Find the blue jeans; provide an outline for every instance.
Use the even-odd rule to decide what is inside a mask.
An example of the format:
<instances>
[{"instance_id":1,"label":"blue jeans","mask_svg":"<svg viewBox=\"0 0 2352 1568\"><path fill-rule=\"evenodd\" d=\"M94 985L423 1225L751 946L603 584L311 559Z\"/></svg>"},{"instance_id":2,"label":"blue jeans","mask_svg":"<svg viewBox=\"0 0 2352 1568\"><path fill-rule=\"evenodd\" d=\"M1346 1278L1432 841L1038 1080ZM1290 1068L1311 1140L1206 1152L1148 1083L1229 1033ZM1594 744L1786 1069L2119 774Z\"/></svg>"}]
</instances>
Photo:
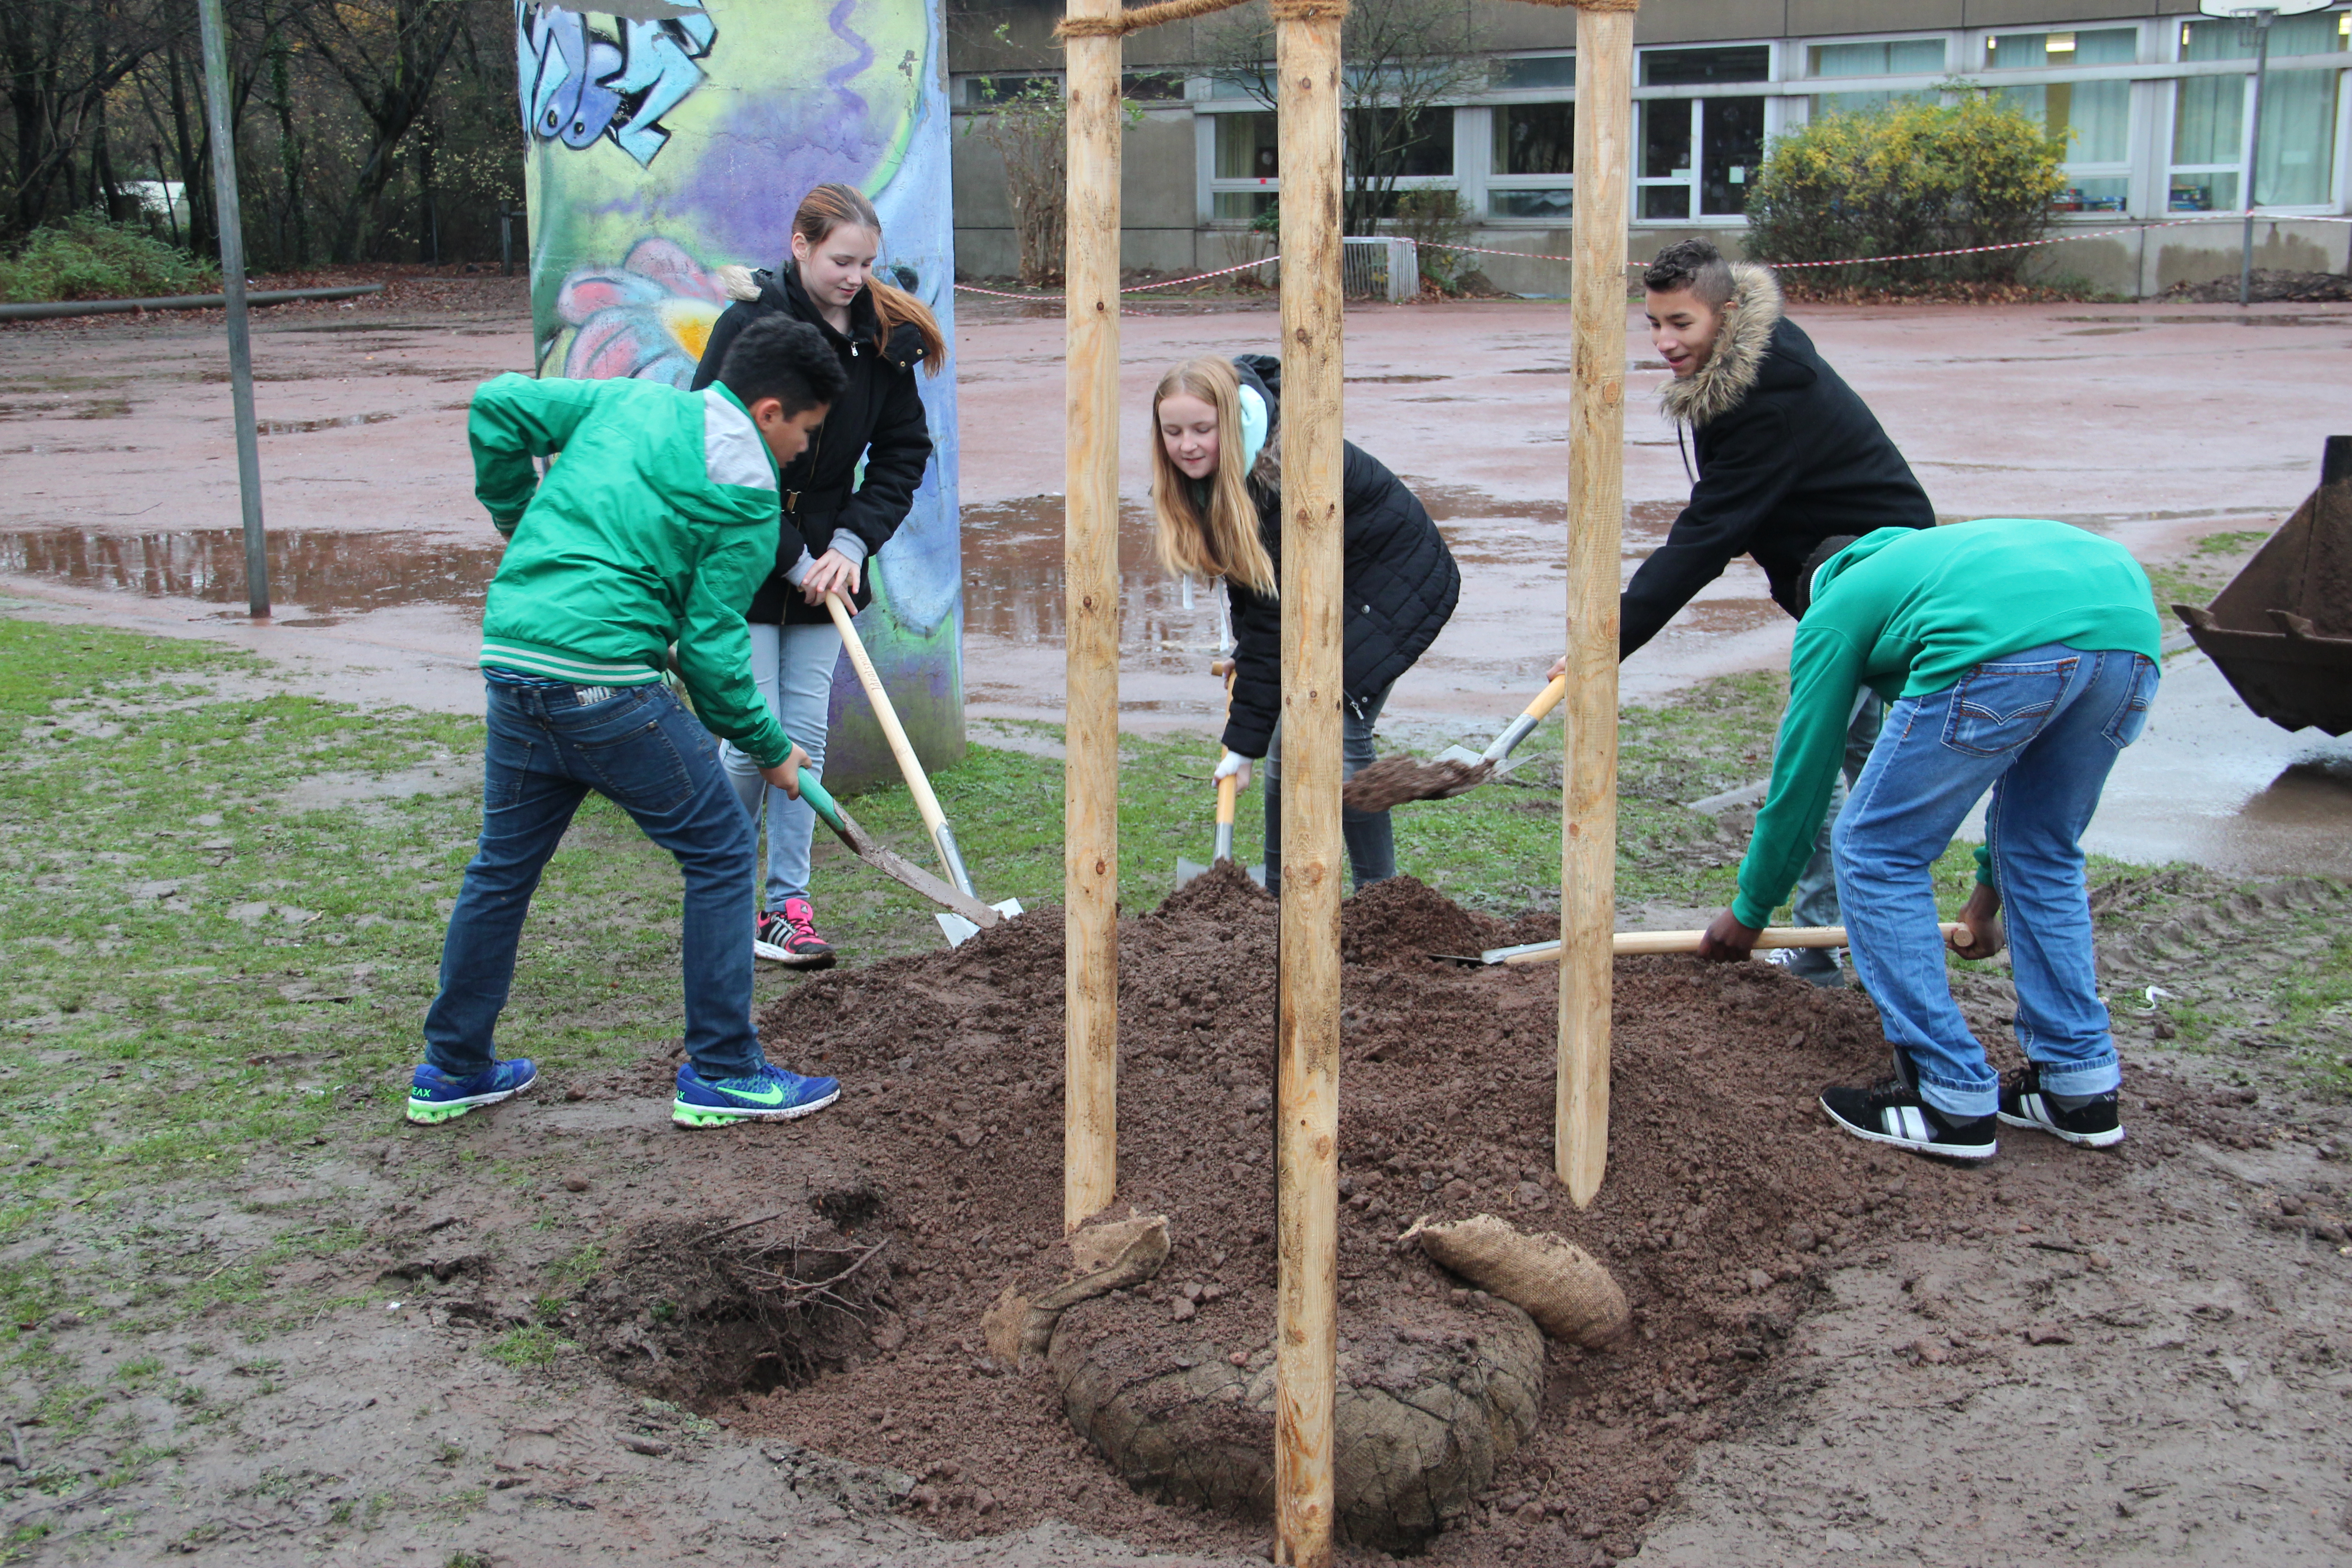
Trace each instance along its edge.
<instances>
[{"instance_id":1,"label":"blue jeans","mask_svg":"<svg viewBox=\"0 0 2352 1568\"><path fill-rule=\"evenodd\" d=\"M704 1079L732 1079L755 1073L765 1061L751 1023L753 936L748 893L754 860L754 836L717 762L712 739L665 685L635 686L585 703L600 688L520 688L489 682L483 829L446 931L437 995L424 1022L428 1063L455 1077L472 1076L491 1064L495 1024L509 997L520 929L541 874L581 803L592 789L622 805L652 840L675 857L684 876L683 963L686 1053Z\"/></svg>"},{"instance_id":2,"label":"blue jeans","mask_svg":"<svg viewBox=\"0 0 2352 1568\"><path fill-rule=\"evenodd\" d=\"M1951 998L1929 871L1977 800L1992 789L1986 826L1994 878L2005 907L2017 1004L2016 1037L2049 1092L2088 1096L2116 1089L2121 1077L2105 1010L2098 996L2081 840L2117 754L2143 731L2160 671L2143 655L2049 645L1979 664L1951 689L1896 701L1833 833L1837 878L1855 967L1880 1013L1887 1038L1910 1058L1923 1099L1946 1115L1973 1119L1996 1110L1999 1079Z\"/></svg>"},{"instance_id":3,"label":"blue jeans","mask_svg":"<svg viewBox=\"0 0 2352 1568\"><path fill-rule=\"evenodd\" d=\"M808 754L810 769L822 779L826 752L830 696L843 644L838 626L828 624L749 625L754 686L786 734ZM764 809L767 841L764 907L781 912L785 899L807 898L815 819L814 809L766 784L751 758L730 742L720 742L719 757L744 812L757 824Z\"/></svg>"},{"instance_id":4,"label":"blue jeans","mask_svg":"<svg viewBox=\"0 0 2352 1568\"><path fill-rule=\"evenodd\" d=\"M1818 836L1814 852L1791 891L1793 922L1800 927L1823 927L1843 924L1836 886L1832 835L1847 795L1867 763L1885 720L1886 707L1875 692L1865 687L1859 693L1847 735L1843 764ZM1826 963L1828 953L1819 955Z\"/></svg>"}]
</instances>

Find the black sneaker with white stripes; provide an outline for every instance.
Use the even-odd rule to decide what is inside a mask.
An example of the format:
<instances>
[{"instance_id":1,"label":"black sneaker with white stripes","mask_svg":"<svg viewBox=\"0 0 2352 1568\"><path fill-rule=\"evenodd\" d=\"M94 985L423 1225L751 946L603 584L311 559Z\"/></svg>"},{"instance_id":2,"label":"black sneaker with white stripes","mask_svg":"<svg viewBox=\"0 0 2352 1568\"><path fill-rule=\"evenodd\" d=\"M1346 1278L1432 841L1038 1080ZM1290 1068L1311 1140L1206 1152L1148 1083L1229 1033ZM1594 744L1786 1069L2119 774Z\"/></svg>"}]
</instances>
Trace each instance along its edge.
<instances>
[{"instance_id":1,"label":"black sneaker with white stripes","mask_svg":"<svg viewBox=\"0 0 2352 1568\"><path fill-rule=\"evenodd\" d=\"M2122 1141L2126 1133L2120 1124L2118 1096L2115 1091L2085 1098L2062 1097L2075 1101L2070 1106L2042 1089L2039 1082L2038 1066L2032 1065L2005 1078L2000 1089L1998 1120L2013 1126L2037 1129L2074 1144L2097 1148L2109 1147Z\"/></svg>"},{"instance_id":2,"label":"black sneaker with white stripes","mask_svg":"<svg viewBox=\"0 0 2352 1568\"><path fill-rule=\"evenodd\" d=\"M1997 1152L1998 1117L1990 1115L1970 1120L1952 1120L1927 1103L1918 1092L1897 1078L1869 1088L1828 1088L1820 1095L1820 1103L1842 1129L1860 1138L1941 1157L1968 1161L1984 1160Z\"/></svg>"}]
</instances>

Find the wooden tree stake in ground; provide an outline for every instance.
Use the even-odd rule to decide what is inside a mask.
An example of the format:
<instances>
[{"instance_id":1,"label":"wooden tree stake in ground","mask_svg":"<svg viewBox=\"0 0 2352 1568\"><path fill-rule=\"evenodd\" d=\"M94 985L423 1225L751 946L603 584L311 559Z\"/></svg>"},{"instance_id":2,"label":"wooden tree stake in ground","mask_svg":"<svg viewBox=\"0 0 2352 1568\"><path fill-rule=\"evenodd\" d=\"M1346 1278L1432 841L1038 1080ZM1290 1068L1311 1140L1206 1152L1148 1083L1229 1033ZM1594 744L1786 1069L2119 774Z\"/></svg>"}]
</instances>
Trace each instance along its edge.
<instances>
[{"instance_id":1,"label":"wooden tree stake in ground","mask_svg":"<svg viewBox=\"0 0 2352 1568\"><path fill-rule=\"evenodd\" d=\"M1567 630L1570 685L1564 705L1567 784L1563 801L1561 977L1559 994L1559 1067L1556 1091L1556 1171L1578 1207L1591 1204L1604 1176L1608 1151L1614 858L1617 812L1618 658L1626 303L1625 277L1633 14L1627 8L1584 6L1579 16L1574 165L1578 172L1573 232Z\"/></svg>"},{"instance_id":2,"label":"wooden tree stake in ground","mask_svg":"<svg viewBox=\"0 0 2352 1568\"><path fill-rule=\"evenodd\" d=\"M1066 247L1066 1084L1065 1220L1072 1229L1113 1201L1117 1176L1118 558L1118 438L1121 38L1115 34L1070 37L1067 51L1068 199ZM1071 18L1116 16L1119 0L1069 0Z\"/></svg>"},{"instance_id":3,"label":"wooden tree stake in ground","mask_svg":"<svg viewBox=\"0 0 2352 1568\"><path fill-rule=\"evenodd\" d=\"M1277 1374L1276 1485L1277 1562L1327 1568L1333 1552L1338 1079L1339 1034L1340 767L1343 611L1340 36L1344 0L1274 0L1279 100L1282 384L1282 901L1280 924Z\"/></svg>"}]
</instances>

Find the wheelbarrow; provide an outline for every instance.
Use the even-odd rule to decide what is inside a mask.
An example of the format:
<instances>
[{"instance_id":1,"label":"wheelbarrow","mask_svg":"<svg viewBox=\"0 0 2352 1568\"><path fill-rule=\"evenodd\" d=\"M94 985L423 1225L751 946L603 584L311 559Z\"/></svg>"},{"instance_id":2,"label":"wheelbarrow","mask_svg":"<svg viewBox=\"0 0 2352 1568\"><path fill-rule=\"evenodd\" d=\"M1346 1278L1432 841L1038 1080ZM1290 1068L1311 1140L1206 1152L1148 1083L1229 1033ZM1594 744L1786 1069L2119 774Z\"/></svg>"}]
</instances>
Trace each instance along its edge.
<instances>
[{"instance_id":1,"label":"wheelbarrow","mask_svg":"<svg viewBox=\"0 0 2352 1568\"><path fill-rule=\"evenodd\" d=\"M2338 737L2352 730L2352 436L2330 436L2325 442L2320 484L2208 606L2173 605L2194 640L2253 712L2291 731L2311 726Z\"/></svg>"}]
</instances>

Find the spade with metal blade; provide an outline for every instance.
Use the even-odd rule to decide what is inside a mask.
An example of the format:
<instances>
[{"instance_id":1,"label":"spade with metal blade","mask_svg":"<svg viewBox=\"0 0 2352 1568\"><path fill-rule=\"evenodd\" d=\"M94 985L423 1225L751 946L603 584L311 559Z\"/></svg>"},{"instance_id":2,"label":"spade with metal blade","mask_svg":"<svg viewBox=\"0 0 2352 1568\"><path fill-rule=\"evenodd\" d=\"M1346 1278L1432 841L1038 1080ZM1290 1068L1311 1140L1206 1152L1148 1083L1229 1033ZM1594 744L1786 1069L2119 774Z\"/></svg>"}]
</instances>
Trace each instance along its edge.
<instances>
[{"instance_id":1,"label":"spade with metal blade","mask_svg":"<svg viewBox=\"0 0 2352 1568\"><path fill-rule=\"evenodd\" d=\"M1216 828L1213 861L1207 866L1181 857L1176 864L1175 884L1179 889L1209 871L1215 864L1232 861L1238 787L1236 775L1228 774L1217 781ZM1229 710L1234 670L1230 659L1213 664L1213 671L1225 677ZM1246 874L1260 886L1265 885L1265 868L1262 865L1249 868Z\"/></svg>"},{"instance_id":2,"label":"spade with metal blade","mask_svg":"<svg viewBox=\"0 0 2352 1568\"><path fill-rule=\"evenodd\" d=\"M955 912L934 916L951 946L959 946L980 929L998 923L994 919L981 921L964 904L990 910L991 914L1010 917L1024 912L1018 900L1008 900L991 907L979 902L951 829L853 623L850 609L838 594L827 594L826 603L856 671L874 710L940 860L962 902L939 900Z\"/></svg>"},{"instance_id":3,"label":"spade with metal blade","mask_svg":"<svg viewBox=\"0 0 2352 1568\"><path fill-rule=\"evenodd\" d=\"M1405 754L1381 758L1358 773L1343 788L1343 801L1352 810L1376 813L1412 800L1452 798L1496 777L1505 758L1545 719L1565 696L1569 678L1564 674L1554 679L1481 753L1458 744L1449 746L1426 763Z\"/></svg>"},{"instance_id":4,"label":"spade with metal blade","mask_svg":"<svg viewBox=\"0 0 2352 1568\"><path fill-rule=\"evenodd\" d=\"M994 926L1005 918L1001 912L916 866L876 840L834 799L811 770L803 767L799 773L800 796L858 858L906 887L953 912L975 931Z\"/></svg>"}]
</instances>

